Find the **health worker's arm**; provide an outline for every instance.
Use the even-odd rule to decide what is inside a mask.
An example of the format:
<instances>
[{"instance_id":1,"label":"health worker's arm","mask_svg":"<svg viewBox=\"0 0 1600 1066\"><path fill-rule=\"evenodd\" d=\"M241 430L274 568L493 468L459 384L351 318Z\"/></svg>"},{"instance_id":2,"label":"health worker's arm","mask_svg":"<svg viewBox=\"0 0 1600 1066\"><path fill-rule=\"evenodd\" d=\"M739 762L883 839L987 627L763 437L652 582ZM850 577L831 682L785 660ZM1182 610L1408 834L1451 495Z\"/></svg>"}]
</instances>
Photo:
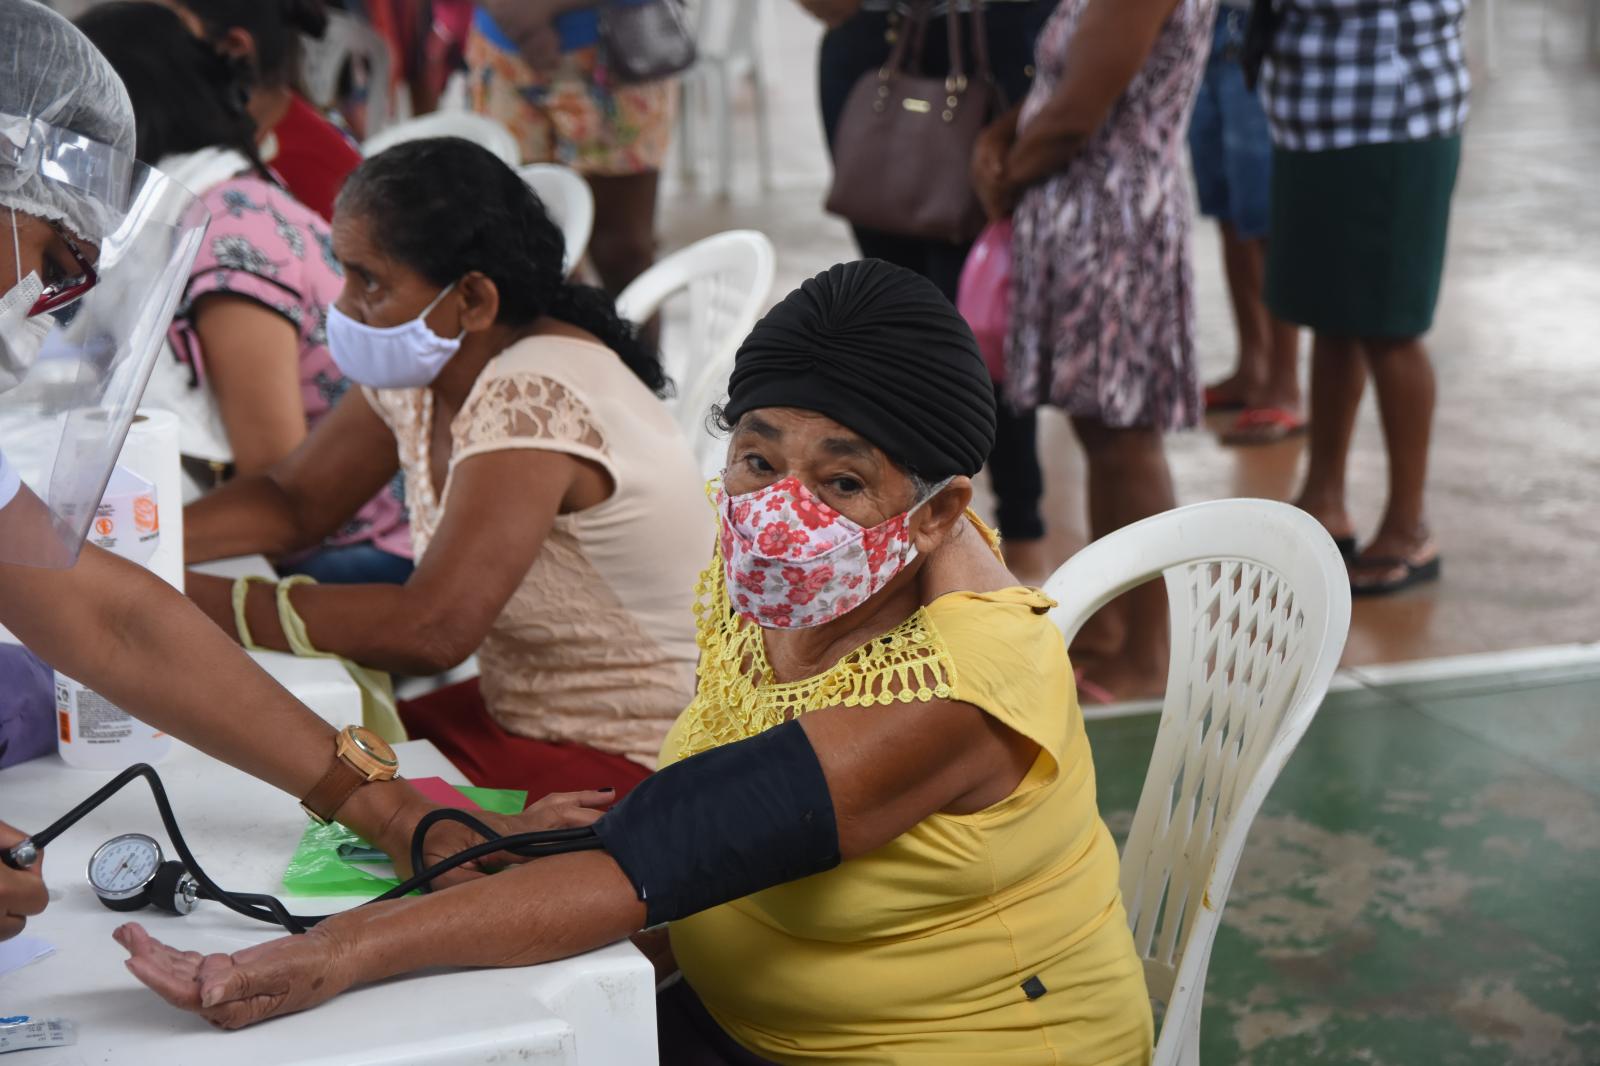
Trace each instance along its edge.
<instances>
[{"instance_id":1,"label":"health worker's arm","mask_svg":"<svg viewBox=\"0 0 1600 1066\"><path fill-rule=\"evenodd\" d=\"M62 672L86 684L143 721L299 799L328 771L334 752L334 728L296 700L181 594L145 569L88 544L73 568L55 569L0 564L0 621L31 650ZM401 780L362 785L338 811L339 820L389 854L400 869L408 871L412 828L434 805ZM555 797L526 818L551 827L590 824L610 798L574 794ZM0 513L0 536L20 535L27 528L49 530L50 517L42 502L25 488ZM432 862L480 840L468 829L448 823L429 836L427 855ZM446 880L463 880L482 875L475 865ZM487 813L481 817L495 827L508 830L510 823Z\"/></svg>"},{"instance_id":2,"label":"health worker's arm","mask_svg":"<svg viewBox=\"0 0 1600 1066\"><path fill-rule=\"evenodd\" d=\"M181 952L156 941L135 924L121 928L116 937L130 953L129 968L139 979L177 1007L197 1012L218 1026L234 1028L315 1006L348 988L435 966L522 966L559 959L617 941L642 927L647 913L630 880L606 852L588 851L549 857L433 894L347 911L299 937L285 937L226 956ZM835 707L800 718L828 784L838 828L839 852L846 861L880 847L935 812L970 813L998 803L1018 786L1037 754L1037 747L971 705L947 701L872 709Z\"/></svg>"}]
</instances>

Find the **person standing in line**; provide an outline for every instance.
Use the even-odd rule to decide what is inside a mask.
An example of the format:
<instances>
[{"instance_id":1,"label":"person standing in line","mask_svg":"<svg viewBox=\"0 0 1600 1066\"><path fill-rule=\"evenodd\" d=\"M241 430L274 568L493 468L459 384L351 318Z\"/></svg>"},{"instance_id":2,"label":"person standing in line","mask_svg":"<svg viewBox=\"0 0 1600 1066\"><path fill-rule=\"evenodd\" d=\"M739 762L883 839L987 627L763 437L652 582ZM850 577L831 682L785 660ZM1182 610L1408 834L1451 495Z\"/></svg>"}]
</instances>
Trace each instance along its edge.
<instances>
[{"instance_id":1,"label":"person standing in line","mask_svg":"<svg viewBox=\"0 0 1600 1066\"><path fill-rule=\"evenodd\" d=\"M1037 453L1037 421L1033 411L1014 412L1001 402L996 440L988 464L1007 564L1023 582L1041 585L1054 568L1044 546L1045 525L1039 508L1044 483ZM830 150L850 92L862 75L883 68L910 5L889 0L799 0L804 8L828 26L818 59L821 115ZM1033 76L1033 48L1039 30L1055 6L1056 0L988 0L983 10L993 74L1008 101L1019 102L1026 93ZM931 280L952 303L970 246L903 236L852 225L853 236L863 258L881 259L912 270ZM924 70L933 77L949 70L946 2L934 3L924 39ZM963 17L963 41L971 36ZM917 159L906 159L907 166L919 165Z\"/></svg>"},{"instance_id":2,"label":"person standing in line","mask_svg":"<svg viewBox=\"0 0 1600 1066\"><path fill-rule=\"evenodd\" d=\"M1203 413L1194 349L1194 307L1189 249L1190 205L1181 159L1186 121L1206 63L1216 0L1063 0L1041 34L1037 51L1038 77L1024 105L993 125L981 136L973 163L974 180L991 218L1014 217L1012 308L1005 383L1012 402L1024 408L1048 403L1067 413L1088 457L1088 513L1094 538L1176 506L1163 444L1165 431L1196 427ZM1168 663L1166 589L1154 581L1112 605L1124 624L1121 645L1098 661L1079 654L1087 676L1113 698L1137 698L1162 692Z\"/></svg>"},{"instance_id":3,"label":"person standing in line","mask_svg":"<svg viewBox=\"0 0 1600 1066\"><path fill-rule=\"evenodd\" d=\"M1229 378L1205 389L1206 411L1239 411L1237 418L1221 438L1228 444L1272 443L1303 432L1305 427L1298 373L1299 328L1274 317L1264 303L1263 294L1270 209L1272 138L1261 100L1246 83L1241 60L1250 0L1223 0L1218 10L1209 58L1190 121L1188 137L1201 214L1219 222L1224 264L1238 341L1238 364Z\"/></svg>"},{"instance_id":4,"label":"person standing in line","mask_svg":"<svg viewBox=\"0 0 1600 1066\"><path fill-rule=\"evenodd\" d=\"M1467 0L1409 0L1375 5L1346 0L1257 0L1252 31L1265 45L1262 86L1275 144L1266 302L1278 317L1312 328L1310 463L1297 504L1319 520L1350 556L1352 590L1358 594L1391 593L1440 576L1440 552L1425 518L1424 495L1436 381L1423 338L1432 325L1443 272L1450 207L1459 165L1470 83L1461 39ZM1373 378L1389 461L1388 502L1378 532L1358 554L1346 497L1346 465L1357 411L1368 373Z\"/></svg>"},{"instance_id":5,"label":"person standing in line","mask_svg":"<svg viewBox=\"0 0 1600 1066\"><path fill-rule=\"evenodd\" d=\"M473 109L506 124L519 143L523 163L553 162L574 168L586 178L595 199L595 226L587 254L606 292L614 297L654 263L656 248L656 210L659 173L669 145L677 107L677 80L669 78L642 84L615 84L600 48L600 10L617 0L481 0L465 47Z\"/></svg>"}]
</instances>

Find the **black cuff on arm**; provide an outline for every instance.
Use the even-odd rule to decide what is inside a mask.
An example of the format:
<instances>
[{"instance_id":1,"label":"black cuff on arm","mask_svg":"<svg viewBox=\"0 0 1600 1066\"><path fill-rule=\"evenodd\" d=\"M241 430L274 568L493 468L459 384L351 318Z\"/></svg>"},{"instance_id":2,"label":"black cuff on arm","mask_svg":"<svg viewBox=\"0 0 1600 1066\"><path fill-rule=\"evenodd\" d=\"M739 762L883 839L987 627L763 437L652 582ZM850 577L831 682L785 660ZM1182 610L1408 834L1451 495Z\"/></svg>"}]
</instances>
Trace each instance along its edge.
<instances>
[{"instance_id":1,"label":"black cuff on arm","mask_svg":"<svg viewBox=\"0 0 1600 1066\"><path fill-rule=\"evenodd\" d=\"M812 745L798 722L790 721L757 736L695 755L653 774L593 826L596 834L633 884L639 899L647 904L648 925L675 920L773 886L832 868L840 863L837 827L827 783Z\"/></svg>"}]
</instances>

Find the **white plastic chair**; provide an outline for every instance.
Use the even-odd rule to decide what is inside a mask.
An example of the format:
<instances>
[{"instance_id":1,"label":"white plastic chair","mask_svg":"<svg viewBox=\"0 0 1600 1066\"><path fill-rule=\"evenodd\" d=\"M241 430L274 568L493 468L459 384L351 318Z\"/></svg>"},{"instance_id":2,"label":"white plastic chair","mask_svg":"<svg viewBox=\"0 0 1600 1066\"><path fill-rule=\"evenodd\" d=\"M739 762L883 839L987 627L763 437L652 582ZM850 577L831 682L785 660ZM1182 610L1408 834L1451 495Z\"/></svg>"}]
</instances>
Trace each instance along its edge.
<instances>
[{"instance_id":1,"label":"white plastic chair","mask_svg":"<svg viewBox=\"0 0 1600 1066\"><path fill-rule=\"evenodd\" d=\"M641 323L663 314L663 349L667 373L676 382L675 415L707 477L721 469L725 444L706 424L711 407L725 398L727 383L738 347L766 307L775 274L775 252L771 241L758 231L728 231L700 241L660 261L629 285L616 301L622 318ZM677 296L685 296L687 307L677 306Z\"/></svg>"},{"instance_id":2,"label":"white plastic chair","mask_svg":"<svg viewBox=\"0 0 1600 1066\"><path fill-rule=\"evenodd\" d=\"M468 111L437 111L392 125L366 140L362 146L363 155L369 157L403 142L433 137L459 137L473 142L488 150L510 166L515 167L520 164L520 148L513 134L501 123L491 118Z\"/></svg>"},{"instance_id":3,"label":"white plastic chair","mask_svg":"<svg viewBox=\"0 0 1600 1066\"><path fill-rule=\"evenodd\" d=\"M366 125L369 136L385 129L392 119L391 83L393 63L387 41L367 22L343 11L329 11L327 28L321 38L304 38L303 72L307 90L312 101L320 107L329 108L336 106L339 80L346 67L358 61L366 65L370 80L366 112Z\"/></svg>"},{"instance_id":4,"label":"white plastic chair","mask_svg":"<svg viewBox=\"0 0 1600 1066\"><path fill-rule=\"evenodd\" d=\"M1155 1066L1198 1065L1202 1000L1213 941L1252 820L1322 701L1344 648L1352 612L1347 570L1331 538L1315 520L1295 507L1265 500L1235 499L1199 504L1149 518L1094 542L1056 571L1043 589L1060 604L1051 614L1069 642L1094 611L1129 589L1162 575L1168 590L1172 650L1165 701L1147 776L1122 857L1121 890L1152 997L1167 1008L1154 1057Z\"/></svg>"},{"instance_id":5,"label":"white plastic chair","mask_svg":"<svg viewBox=\"0 0 1600 1066\"><path fill-rule=\"evenodd\" d=\"M699 0L697 21L697 56L695 65L681 76L681 114L677 150L680 175L688 182L697 176L702 131L707 130L715 146L718 195L730 195L733 169L733 95L741 80L750 86L757 137L757 160L762 189L771 189L771 142L766 90L761 71L759 40L761 6L766 0Z\"/></svg>"},{"instance_id":6,"label":"white plastic chair","mask_svg":"<svg viewBox=\"0 0 1600 1066\"><path fill-rule=\"evenodd\" d=\"M582 260L592 233L595 211L592 191L582 176L570 168L556 164L538 163L520 167L518 172L543 203L552 220L561 228L565 242L565 268L569 276Z\"/></svg>"}]
</instances>

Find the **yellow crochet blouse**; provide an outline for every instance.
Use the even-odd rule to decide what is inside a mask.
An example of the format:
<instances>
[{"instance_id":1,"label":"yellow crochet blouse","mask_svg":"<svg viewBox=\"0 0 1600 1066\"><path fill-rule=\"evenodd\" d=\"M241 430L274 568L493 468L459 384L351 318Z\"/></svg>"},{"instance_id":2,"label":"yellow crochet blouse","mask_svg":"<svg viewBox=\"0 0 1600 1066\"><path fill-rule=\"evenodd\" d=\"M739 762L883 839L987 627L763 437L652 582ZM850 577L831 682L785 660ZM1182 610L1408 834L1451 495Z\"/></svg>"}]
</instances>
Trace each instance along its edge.
<instances>
[{"instance_id":1,"label":"yellow crochet blouse","mask_svg":"<svg viewBox=\"0 0 1600 1066\"><path fill-rule=\"evenodd\" d=\"M1134 950L1118 891L1118 856L1096 809L1094 773L1063 641L1046 614L1052 601L1030 589L945 595L817 676L787 683L771 683L760 629L738 621L729 609L719 560L701 578L699 689L666 739L660 764L759 733L793 715L842 704L870 714L877 705L951 699L973 704L1039 744L1039 758L1010 797L969 816L934 814L883 847L829 871L758 893L672 924L672 943L682 971L716 1020L745 1048L781 1064L824 1061L903 1066L1145 1064L1151 1051L1151 1019L1141 963Z\"/></svg>"}]
</instances>

